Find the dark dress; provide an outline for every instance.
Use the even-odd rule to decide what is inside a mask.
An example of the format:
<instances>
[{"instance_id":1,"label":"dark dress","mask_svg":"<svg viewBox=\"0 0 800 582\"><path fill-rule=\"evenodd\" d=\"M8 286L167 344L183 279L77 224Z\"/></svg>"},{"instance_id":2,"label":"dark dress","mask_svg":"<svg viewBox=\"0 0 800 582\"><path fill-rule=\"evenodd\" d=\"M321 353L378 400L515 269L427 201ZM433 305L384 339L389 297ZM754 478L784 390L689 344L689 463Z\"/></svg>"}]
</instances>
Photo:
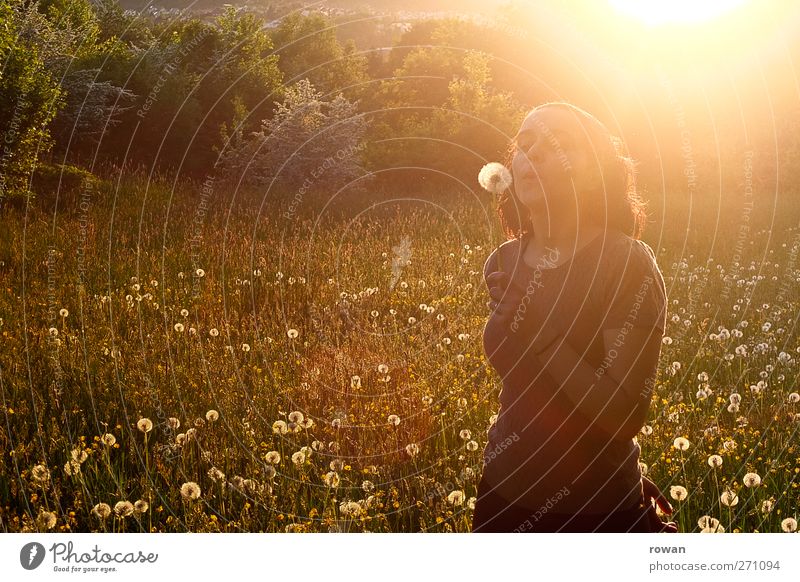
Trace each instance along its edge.
<instances>
[{"instance_id":1,"label":"dark dress","mask_svg":"<svg viewBox=\"0 0 800 582\"><path fill-rule=\"evenodd\" d=\"M492 313L483 331L484 350L490 364L503 380L497 421L490 427L473 520L473 531L647 531L639 462L640 447L635 439L611 439L559 392L557 383L528 350L534 329L525 325L532 319L523 313L514 326ZM528 293L530 301L545 302L551 321L557 321L571 347L594 367L601 368L605 354L603 330L636 327L659 328L663 336L666 325L666 289L652 249L645 243L610 229L583 247L566 262L551 268L557 261L530 267L521 258L527 238L505 242L485 262L484 277L499 269L498 255L502 253L502 269L510 273L517 299Z\"/></svg>"}]
</instances>

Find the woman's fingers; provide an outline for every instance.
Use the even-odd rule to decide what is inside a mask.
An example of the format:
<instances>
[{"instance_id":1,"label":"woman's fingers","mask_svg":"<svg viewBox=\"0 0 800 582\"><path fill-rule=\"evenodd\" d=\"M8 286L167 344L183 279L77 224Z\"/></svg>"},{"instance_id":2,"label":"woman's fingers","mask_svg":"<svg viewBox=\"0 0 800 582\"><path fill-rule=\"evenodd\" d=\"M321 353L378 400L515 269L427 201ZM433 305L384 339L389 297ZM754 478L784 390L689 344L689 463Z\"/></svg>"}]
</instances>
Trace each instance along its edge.
<instances>
[{"instance_id":1,"label":"woman's fingers","mask_svg":"<svg viewBox=\"0 0 800 582\"><path fill-rule=\"evenodd\" d=\"M642 478L643 491L645 499L646 500L654 499L661 510L666 514L672 514L673 509L670 503L654 482L646 477Z\"/></svg>"},{"instance_id":2,"label":"woman's fingers","mask_svg":"<svg viewBox=\"0 0 800 582\"><path fill-rule=\"evenodd\" d=\"M487 276L486 280L490 288L491 287L497 285L507 285L508 279L507 273L502 271L496 271L491 273Z\"/></svg>"},{"instance_id":3,"label":"woman's fingers","mask_svg":"<svg viewBox=\"0 0 800 582\"><path fill-rule=\"evenodd\" d=\"M494 286L489 288L489 294L492 299L496 301L502 301L507 290L502 288Z\"/></svg>"}]
</instances>

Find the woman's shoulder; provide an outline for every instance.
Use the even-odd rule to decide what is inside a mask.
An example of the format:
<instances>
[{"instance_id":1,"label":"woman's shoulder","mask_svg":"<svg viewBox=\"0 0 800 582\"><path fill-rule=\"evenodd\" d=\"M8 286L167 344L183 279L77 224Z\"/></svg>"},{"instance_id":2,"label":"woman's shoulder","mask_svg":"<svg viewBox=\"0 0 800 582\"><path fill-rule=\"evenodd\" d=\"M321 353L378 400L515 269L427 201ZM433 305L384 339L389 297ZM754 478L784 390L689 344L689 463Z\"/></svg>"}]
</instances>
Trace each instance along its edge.
<instances>
[{"instance_id":1,"label":"woman's shoulder","mask_svg":"<svg viewBox=\"0 0 800 582\"><path fill-rule=\"evenodd\" d=\"M522 237L518 238L513 238L502 242L492 251L486 260L484 266L484 277L491 273L499 270L500 263L507 265L514 264L515 256L518 255L521 247Z\"/></svg>"},{"instance_id":2,"label":"woman's shoulder","mask_svg":"<svg viewBox=\"0 0 800 582\"><path fill-rule=\"evenodd\" d=\"M619 231L613 231L604 254L607 260L617 263L621 262L624 264L631 261L640 266L649 265L657 266L657 258L655 253L651 246L641 239L637 239Z\"/></svg>"}]
</instances>

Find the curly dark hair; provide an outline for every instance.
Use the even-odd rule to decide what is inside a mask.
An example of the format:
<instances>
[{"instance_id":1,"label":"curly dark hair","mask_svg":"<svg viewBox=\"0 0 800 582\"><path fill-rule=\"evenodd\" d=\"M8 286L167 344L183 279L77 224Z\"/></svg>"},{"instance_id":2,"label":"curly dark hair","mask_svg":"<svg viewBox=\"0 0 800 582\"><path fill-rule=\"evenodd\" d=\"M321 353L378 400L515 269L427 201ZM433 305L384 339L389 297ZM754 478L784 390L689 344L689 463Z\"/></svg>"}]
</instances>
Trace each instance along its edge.
<instances>
[{"instance_id":1,"label":"curly dark hair","mask_svg":"<svg viewBox=\"0 0 800 582\"><path fill-rule=\"evenodd\" d=\"M592 146L596 149L602 175L602 187L586 193L581 208L581 216L598 224L618 230L636 239L640 239L644 231L648 217L646 211L647 203L641 199L637 192L634 160L625 154L623 142L615 136L596 118L584 110L568 102L548 102L536 107L528 113L544 107L564 107L573 111L584 128ZM525 234L533 232L533 225L526 208L518 198L513 184L497 197L497 210L502 226L508 239L520 238ZM513 140L509 145L503 164L510 170L515 149Z\"/></svg>"}]
</instances>

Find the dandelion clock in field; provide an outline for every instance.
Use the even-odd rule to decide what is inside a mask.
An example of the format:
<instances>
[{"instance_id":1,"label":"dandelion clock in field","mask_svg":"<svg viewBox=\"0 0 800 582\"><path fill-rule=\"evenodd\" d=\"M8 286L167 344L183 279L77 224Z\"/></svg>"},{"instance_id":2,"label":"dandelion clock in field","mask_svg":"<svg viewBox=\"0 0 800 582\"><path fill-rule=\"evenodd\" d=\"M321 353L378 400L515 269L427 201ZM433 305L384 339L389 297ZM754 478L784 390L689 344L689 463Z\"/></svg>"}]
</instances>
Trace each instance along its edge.
<instances>
[{"instance_id":1,"label":"dandelion clock in field","mask_svg":"<svg viewBox=\"0 0 800 582\"><path fill-rule=\"evenodd\" d=\"M502 164L498 162L491 162L482 167L478 175L479 184L486 190L494 194L500 194L511 186L513 180L511 172Z\"/></svg>"}]
</instances>

